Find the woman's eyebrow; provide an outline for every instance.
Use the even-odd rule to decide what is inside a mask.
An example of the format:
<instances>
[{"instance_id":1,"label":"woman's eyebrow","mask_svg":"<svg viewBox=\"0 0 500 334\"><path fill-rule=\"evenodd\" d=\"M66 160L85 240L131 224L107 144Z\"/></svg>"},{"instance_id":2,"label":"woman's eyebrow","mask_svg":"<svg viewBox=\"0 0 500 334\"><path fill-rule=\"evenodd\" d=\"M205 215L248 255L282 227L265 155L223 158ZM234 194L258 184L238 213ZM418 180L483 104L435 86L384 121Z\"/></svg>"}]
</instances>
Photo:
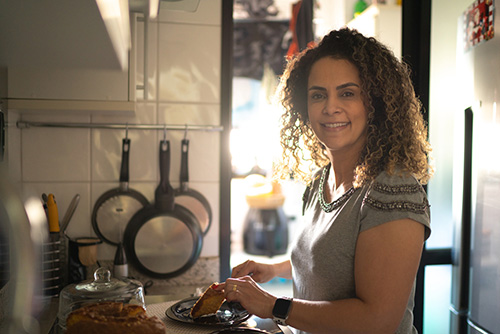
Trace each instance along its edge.
<instances>
[{"instance_id":1,"label":"woman's eyebrow","mask_svg":"<svg viewBox=\"0 0 500 334\"><path fill-rule=\"evenodd\" d=\"M336 90L340 90L349 87L360 87L359 85L353 82L347 82L336 87ZM308 88L309 91L314 90L319 90L326 91L326 88L321 86L312 86Z\"/></svg>"},{"instance_id":2,"label":"woman's eyebrow","mask_svg":"<svg viewBox=\"0 0 500 334\"><path fill-rule=\"evenodd\" d=\"M352 86L360 88L358 87L361 87L357 84L353 82L348 82L343 84L342 84L336 87L336 90L340 90L345 88L350 87Z\"/></svg>"},{"instance_id":3,"label":"woman's eyebrow","mask_svg":"<svg viewBox=\"0 0 500 334\"><path fill-rule=\"evenodd\" d=\"M309 91L314 90L319 90L326 91L326 88L319 86L312 86L308 88Z\"/></svg>"}]
</instances>

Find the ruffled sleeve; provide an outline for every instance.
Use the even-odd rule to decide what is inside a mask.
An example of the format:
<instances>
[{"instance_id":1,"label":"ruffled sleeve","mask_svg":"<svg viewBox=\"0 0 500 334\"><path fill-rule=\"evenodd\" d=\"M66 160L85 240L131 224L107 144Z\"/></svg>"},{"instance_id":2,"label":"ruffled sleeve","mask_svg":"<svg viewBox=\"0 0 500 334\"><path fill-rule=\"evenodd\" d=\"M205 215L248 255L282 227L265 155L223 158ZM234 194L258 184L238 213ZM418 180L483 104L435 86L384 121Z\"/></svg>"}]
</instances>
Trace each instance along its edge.
<instances>
[{"instance_id":1,"label":"ruffled sleeve","mask_svg":"<svg viewBox=\"0 0 500 334\"><path fill-rule=\"evenodd\" d=\"M408 175L388 174L383 172L368 186L368 190L365 194L361 208L360 232L382 224L391 221L408 218L418 222L425 226L425 240L429 237L431 232L430 225L430 206L428 202L426 193L420 183L412 176Z\"/></svg>"}]
</instances>

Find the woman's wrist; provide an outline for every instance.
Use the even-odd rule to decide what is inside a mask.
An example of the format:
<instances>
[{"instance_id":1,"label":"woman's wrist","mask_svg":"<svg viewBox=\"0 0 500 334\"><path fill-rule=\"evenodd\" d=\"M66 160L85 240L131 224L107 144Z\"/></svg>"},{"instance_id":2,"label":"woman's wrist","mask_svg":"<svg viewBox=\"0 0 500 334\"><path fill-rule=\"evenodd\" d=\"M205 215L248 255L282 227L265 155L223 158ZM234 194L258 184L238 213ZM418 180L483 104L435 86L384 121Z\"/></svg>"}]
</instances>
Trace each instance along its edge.
<instances>
[{"instance_id":1,"label":"woman's wrist","mask_svg":"<svg viewBox=\"0 0 500 334\"><path fill-rule=\"evenodd\" d=\"M285 262L275 263L273 266L273 277L291 278L291 266L290 261L283 261Z\"/></svg>"},{"instance_id":2,"label":"woman's wrist","mask_svg":"<svg viewBox=\"0 0 500 334\"><path fill-rule=\"evenodd\" d=\"M280 264L276 263L272 263L274 264L271 264L271 274L272 278L279 276L279 272L277 266Z\"/></svg>"},{"instance_id":3,"label":"woman's wrist","mask_svg":"<svg viewBox=\"0 0 500 334\"><path fill-rule=\"evenodd\" d=\"M274 319L273 318L273 309L277 299L278 299L277 297L273 296L272 296L271 300L267 308L266 313L266 318Z\"/></svg>"}]
</instances>

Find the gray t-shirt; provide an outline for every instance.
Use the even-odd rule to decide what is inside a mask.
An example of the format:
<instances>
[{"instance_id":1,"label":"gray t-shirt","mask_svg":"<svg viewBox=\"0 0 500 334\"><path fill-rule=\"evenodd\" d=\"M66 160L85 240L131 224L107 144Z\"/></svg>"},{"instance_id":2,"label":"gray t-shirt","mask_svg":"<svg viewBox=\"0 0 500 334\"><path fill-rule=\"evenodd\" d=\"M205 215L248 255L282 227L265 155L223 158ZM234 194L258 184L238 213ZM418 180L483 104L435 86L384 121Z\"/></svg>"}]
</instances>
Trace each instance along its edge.
<instances>
[{"instance_id":1,"label":"gray t-shirt","mask_svg":"<svg viewBox=\"0 0 500 334\"><path fill-rule=\"evenodd\" d=\"M314 180L304 194L304 219L307 223L299 234L292 250L291 257L294 291L294 298L317 301L326 300L331 301L356 297L354 274L354 259L356 244L359 233L387 222L405 218L409 218L425 225L425 240L430 236L430 227L429 206L424 189L413 176L390 175L383 171L375 180L353 191L347 192L340 198L336 200L333 211L329 213L324 212L319 203L319 176ZM403 319L396 333L407 334L417 332L413 325L413 313L415 284L414 284Z\"/></svg>"}]
</instances>

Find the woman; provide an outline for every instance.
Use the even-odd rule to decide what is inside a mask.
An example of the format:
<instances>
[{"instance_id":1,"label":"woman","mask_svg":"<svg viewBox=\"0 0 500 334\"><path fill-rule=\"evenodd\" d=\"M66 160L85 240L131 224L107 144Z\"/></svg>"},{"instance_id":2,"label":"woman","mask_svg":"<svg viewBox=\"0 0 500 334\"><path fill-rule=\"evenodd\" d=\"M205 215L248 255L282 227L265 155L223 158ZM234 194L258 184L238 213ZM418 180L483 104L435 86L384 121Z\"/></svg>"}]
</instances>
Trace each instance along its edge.
<instances>
[{"instance_id":1,"label":"woman","mask_svg":"<svg viewBox=\"0 0 500 334\"><path fill-rule=\"evenodd\" d=\"M281 101L285 108L281 141L284 151L283 167L278 171L281 175L290 175L310 182L303 196L304 214L307 223L293 247L290 261L274 264L264 264L248 261L234 268L231 276L219 289L224 288L227 301L238 301L251 313L263 318L273 318L303 332L318 333L416 333L413 323L414 283L424 242L430 234L429 207L422 185L432 176L428 160L430 148L426 139L426 130L420 111L421 105L415 96L407 68L384 46L372 38L366 38L354 30L342 29L326 35L318 46L304 51L288 64L281 81ZM276 276L294 279L294 300L279 298L263 290L257 283L266 282ZM310 178L304 170L304 145L318 169Z\"/></svg>"}]
</instances>

